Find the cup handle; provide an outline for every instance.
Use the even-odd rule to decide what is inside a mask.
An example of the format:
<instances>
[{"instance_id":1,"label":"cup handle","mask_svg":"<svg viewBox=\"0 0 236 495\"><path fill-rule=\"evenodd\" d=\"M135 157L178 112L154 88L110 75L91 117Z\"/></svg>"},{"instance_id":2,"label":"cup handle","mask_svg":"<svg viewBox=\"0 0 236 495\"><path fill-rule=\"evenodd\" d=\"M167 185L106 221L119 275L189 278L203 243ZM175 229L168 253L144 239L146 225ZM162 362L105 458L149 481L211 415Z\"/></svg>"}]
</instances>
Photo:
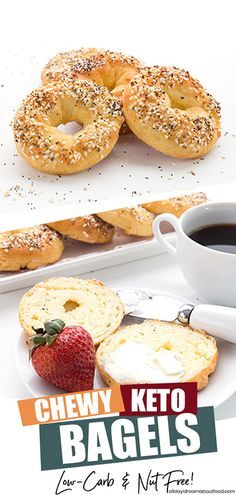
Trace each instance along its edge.
<instances>
[{"instance_id":1,"label":"cup handle","mask_svg":"<svg viewBox=\"0 0 236 495\"><path fill-rule=\"evenodd\" d=\"M171 245L161 232L160 228L160 224L164 221L168 222L173 227L176 232L177 233L179 229L179 222L178 218L174 215L169 213L164 213L157 216L153 223L153 233L155 238L162 246L170 254L176 259L177 259L177 252L175 247Z\"/></svg>"}]
</instances>

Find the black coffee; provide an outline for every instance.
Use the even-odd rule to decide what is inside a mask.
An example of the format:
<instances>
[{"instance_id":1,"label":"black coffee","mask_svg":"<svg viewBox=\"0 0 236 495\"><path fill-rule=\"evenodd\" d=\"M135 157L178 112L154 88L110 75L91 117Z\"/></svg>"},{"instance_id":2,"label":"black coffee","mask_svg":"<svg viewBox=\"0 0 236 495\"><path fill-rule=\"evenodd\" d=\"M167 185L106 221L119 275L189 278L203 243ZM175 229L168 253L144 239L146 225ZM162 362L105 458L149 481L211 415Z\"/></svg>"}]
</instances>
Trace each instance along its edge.
<instances>
[{"instance_id":1,"label":"black coffee","mask_svg":"<svg viewBox=\"0 0 236 495\"><path fill-rule=\"evenodd\" d=\"M218 225L210 225L195 231L189 234L189 237L196 242L202 245L215 250L230 253L236 254L236 224L220 224Z\"/></svg>"}]
</instances>

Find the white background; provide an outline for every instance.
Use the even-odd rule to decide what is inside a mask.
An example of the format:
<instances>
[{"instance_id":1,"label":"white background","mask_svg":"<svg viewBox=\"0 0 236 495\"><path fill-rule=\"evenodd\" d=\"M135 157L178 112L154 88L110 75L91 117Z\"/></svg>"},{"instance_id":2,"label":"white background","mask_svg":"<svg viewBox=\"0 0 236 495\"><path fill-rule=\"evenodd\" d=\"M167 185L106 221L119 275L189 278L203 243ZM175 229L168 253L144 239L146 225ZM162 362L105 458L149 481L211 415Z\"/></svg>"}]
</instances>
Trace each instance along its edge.
<instances>
[{"instance_id":1,"label":"white background","mask_svg":"<svg viewBox=\"0 0 236 495\"><path fill-rule=\"evenodd\" d=\"M0 25L0 41L1 51L0 74L2 64L11 62L9 87L12 97L12 109L14 105L14 85L17 93L17 79L16 68L22 76L23 67L19 66L19 53L28 59L32 56L32 65L35 66L35 57L45 62L57 52L82 46L98 46L132 53L148 63L171 64L187 67L222 101L223 111L223 123L225 127L235 128L235 92L236 84L235 61L235 18L233 1L187 0L170 1L130 0L115 2L101 0L85 1L73 0L61 1L50 0L34 2L8 0L1 6ZM37 429L28 428L22 431L16 420L16 413L6 400L1 405L1 453L4 453L4 464L0 463L3 474L1 478L1 493L44 494L53 494L55 481L58 477L56 472L40 473ZM194 468L198 478L198 486L222 488L232 487L235 475L235 437L236 425L228 420L228 427L217 421L219 448L219 454L158 461L158 469L167 469L180 466L187 470ZM1 322L2 340L3 347L12 329L3 327L5 322ZM1 379L7 381L6 368L0 364ZM0 107L0 117L3 124L9 126L8 117L2 113ZM138 468L138 463L129 463L129 467L134 473ZM7 204L4 218L1 210L1 223L7 223ZM235 404L229 407L229 415L235 414ZM144 461L142 467L150 468L150 463ZM120 464L113 471L119 473ZM4 86L1 90L8 91L8 87ZM14 53L18 55L14 64ZM47 57L42 57L42 53L47 53ZM32 90L29 83L28 91Z\"/></svg>"},{"instance_id":2,"label":"white background","mask_svg":"<svg viewBox=\"0 0 236 495\"><path fill-rule=\"evenodd\" d=\"M108 0L92 0L85 2L73 0L64 1L54 0L35 3L25 0L18 1L8 0L1 9L1 48L4 59L10 49L18 53L28 53L40 58L40 50L47 50L48 58L57 52L82 46L98 46L130 53L144 59L148 63L153 63L153 57L155 52L158 64L189 66L197 73L203 82L208 82L217 97L224 92L224 121L235 128L234 112L232 108L236 82L235 63L235 2L230 0L213 2L202 0L191 2L184 0L166 2L155 0L136 1L132 0L112 3ZM17 77L13 66L11 71L13 80L17 85Z\"/></svg>"},{"instance_id":3,"label":"white background","mask_svg":"<svg viewBox=\"0 0 236 495\"><path fill-rule=\"evenodd\" d=\"M186 0L164 2L159 0L134 1L130 0L115 3L103 0L80 1L76 0L31 2L24 0L19 2L11 0L5 2L1 12L0 23L1 62L0 73L0 141L4 145L0 147L0 215L5 210L9 214L1 218L0 229L4 230L100 210L133 204L194 187L198 189L216 182L222 184L236 180L236 137L235 109L235 90L236 84L234 31L234 1L200 1L192 3ZM93 46L119 50L135 55L147 64L175 65L189 69L222 104L223 128L230 133L221 139L221 148L216 147L199 165L188 164L172 166L175 161L167 158L141 143L133 145L124 144L133 137L123 138L110 157L90 170L74 176L68 176L58 180L54 177L39 174L14 155L15 151L11 127L9 121L13 118L14 110L27 93L40 84L40 70L51 56L61 51L77 48L82 46ZM163 174L157 167L158 163L165 163ZM17 185L21 187L17 192L8 190ZM148 148L150 156L145 155ZM196 175L191 174L192 168Z\"/></svg>"},{"instance_id":4,"label":"white background","mask_svg":"<svg viewBox=\"0 0 236 495\"><path fill-rule=\"evenodd\" d=\"M14 99L14 87L17 92L17 78L16 67L20 75L24 74L24 67L19 67L19 54L32 58L32 68L36 59L47 61L48 57L61 50L76 48L82 46L99 46L131 53L153 64L153 57L161 64L173 64L189 67L207 87L214 89L214 94L223 102L223 125L235 128L235 92L236 82L235 59L235 5L233 1L211 1L199 0L193 3L186 0L164 2L156 0L136 1L132 0L115 3L103 0L96 0L84 2L74 0L64 1L56 0L36 2L7 0L2 9L0 19L0 40L2 52L2 65L12 63L10 70L11 79L10 88ZM16 66L8 58L8 54L16 55ZM1 219L0 225L7 221L8 210ZM38 68L38 79L41 67L40 62ZM29 221L26 214L24 221ZM1 163L1 147L0 149L0 165ZM0 88L7 91L8 87ZM32 89L30 82L28 90ZM33 72L32 79L36 78Z\"/></svg>"}]
</instances>

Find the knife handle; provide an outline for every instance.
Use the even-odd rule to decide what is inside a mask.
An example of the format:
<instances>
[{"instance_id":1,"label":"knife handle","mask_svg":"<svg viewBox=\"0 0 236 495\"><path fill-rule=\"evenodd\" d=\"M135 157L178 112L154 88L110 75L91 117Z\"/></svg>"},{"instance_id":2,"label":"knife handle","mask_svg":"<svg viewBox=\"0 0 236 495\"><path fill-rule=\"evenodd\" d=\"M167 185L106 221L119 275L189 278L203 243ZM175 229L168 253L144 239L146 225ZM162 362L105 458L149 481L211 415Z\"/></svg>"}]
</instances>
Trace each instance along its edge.
<instances>
[{"instance_id":1,"label":"knife handle","mask_svg":"<svg viewBox=\"0 0 236 495\"><path fill-rule=\"evenodd\" d=\"M198 330L203 330L215 337L222 339L231 343L236 344L236 308L227 307L214 305L203 304L199 304L191 309L189 312L189 316L188 320L191 327Z\"/></svg>"}]
</instances>

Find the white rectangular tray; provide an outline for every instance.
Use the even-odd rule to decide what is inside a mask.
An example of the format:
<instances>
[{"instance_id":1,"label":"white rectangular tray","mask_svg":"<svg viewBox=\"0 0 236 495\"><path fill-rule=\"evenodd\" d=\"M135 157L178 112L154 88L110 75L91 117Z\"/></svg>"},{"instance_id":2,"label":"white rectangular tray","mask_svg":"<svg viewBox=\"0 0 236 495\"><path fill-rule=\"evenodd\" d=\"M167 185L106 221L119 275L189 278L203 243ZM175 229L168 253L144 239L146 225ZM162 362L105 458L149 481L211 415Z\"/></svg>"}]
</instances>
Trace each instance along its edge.
<instances>
[{"instance_id":1,"label":"white rectangular tray","mask_svg":"<svg viewBox=\"0 0 236 495\"><path fill-rule=\"evenodd\" d=\"M123 263L132 259L134 260L142 257L142 252L149 256L156 253L157 243L151 239L147 239L139 237L127 235L117 228L112 242L102 245L91 245L69 239L65 239L65 249L61 259L52 265L42 267L38 268L33 271L25 270L17 273L11 272L0 272L0 293L14 290L25 287L52 276L67 276L75 274L73 273L81 274L89 270L102 268L114 264ZM212 188L207 189L207 197L209 201L217 201L219 197L218 189ZM164 223L162 229L163 233L170 235L170 224ZM225 192L225 199L229 199L230 191L228 188ZM220 199L224 199L224 192L221 187ZM232 191L233 198L235 195L235 187L233 184Z\"/></svg>"},{"instance_id":2,"label":"white rectangular tray","mask_svg":"<svg viewBox=\"0 0 236 495\"><path fill-rule=\"evenodd\" d=\"M151 256L156 254L158 243L152 239L145 239L138 237L125 235L117 231L112 242L108 244L97 246L86 244L68 239L65 242L65 249L62 258L57 262L51 265L45 266L32 271L26 270L17 273L9 272L0 272L0 293L11 291L26 287L34 284L49 277L58 276L68 276L76 274L82 274L91 270L100 269L114 265L142 258L142 256ZM167 234L172 237L174 234Z\"/></svg>"},{"instance_id":3,"label":"white rectangular tray","mask_svg":"<svg viewBox=\"0 0 236 495\"><path fill-rule=\"evenodd\" d=\"M222 185L236 180L236 133L233 129L223 131L222 136L215 148L204 159L183 161L164 156L131 135L122 136L110 156L97 165L79 174L71 176L53 176L40 173L29 166L17 155L13 137L12 123L15 110L25 95L40 84L40 74L41 68L49 56L46 46L34 56L29 52L22 53L7 51L7 59L1 65L0 110L0 213L1 217L0 231L8 230L67 218L125 206L129 206L151 200L162 199L176 193L203 189L212 185ZM212 86L214 78L206 73L206 84L208 77ZM226 121L224 125L231 127L231 123ZM219 98L227 98L224 92ZM153 59L157 56L153 52Z\"/></svg>"}]
</instances>

